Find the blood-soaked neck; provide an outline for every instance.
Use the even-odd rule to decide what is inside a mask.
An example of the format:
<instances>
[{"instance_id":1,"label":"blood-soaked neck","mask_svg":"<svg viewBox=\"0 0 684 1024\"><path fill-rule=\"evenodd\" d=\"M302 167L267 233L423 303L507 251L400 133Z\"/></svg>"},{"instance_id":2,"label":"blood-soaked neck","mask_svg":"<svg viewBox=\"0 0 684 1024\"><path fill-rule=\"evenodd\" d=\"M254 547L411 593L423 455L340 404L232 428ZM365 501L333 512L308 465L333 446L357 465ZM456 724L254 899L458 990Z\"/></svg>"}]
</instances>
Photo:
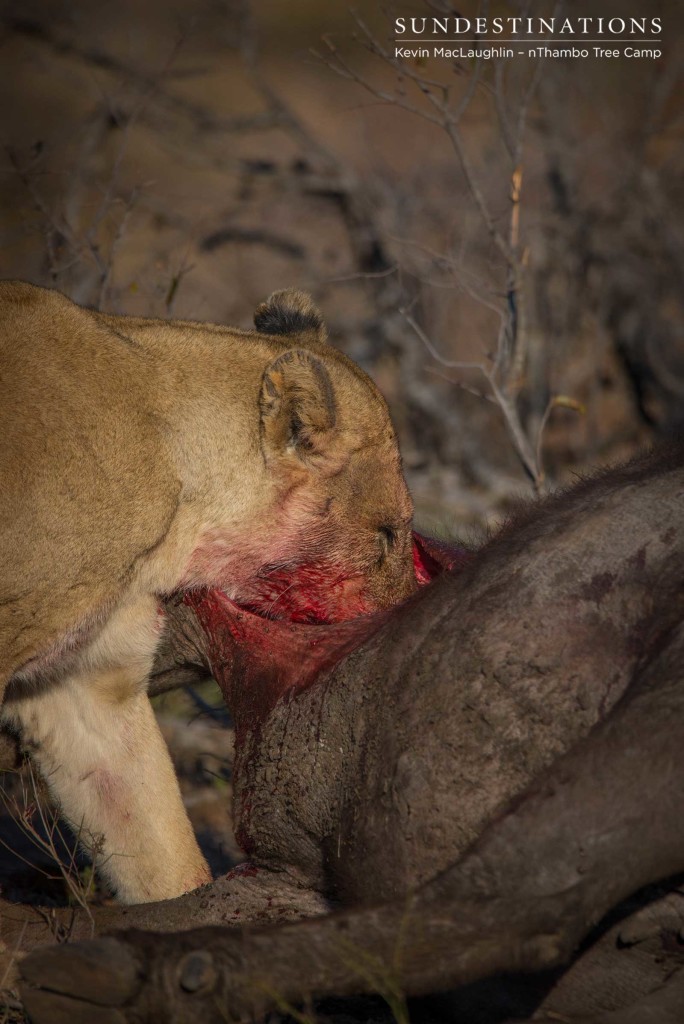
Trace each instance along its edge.
<instances>
[{"instance_id":1,"label":"blood-soaked neck","mask_svg":"<svg viewBox=\"0 0 684 1024\"><path fill-rule=\"evenodd\" d=\"M377 631L390 614L385 612L345 622L322 625L266 619L238 606L222 592L214 589L186 593L185 600L195 612L207 638L207 654L212 671L234 719L239 740L242 733L259 725L284 694L305 690L318 678Z\"/></svg>"},{"instance_id":2,"label":"blood-soaked neck","mask_svg":"<svg viewBox=\"0 0 684 1024\"><path fill-rule=\"evenodd\" d=\"M194 610L206 636L206 649L211 668L234 718L238 742L246 732L259 726L282 696L305 690L348 654L374 635L392 614L391 610L342 622L319 624L266 618L238 605L218 589L187 592L184 599ZM425 584L444 571L461 567L470 557L467 551L414 534L414 564L418 583Z\"/></svg>"}]
</instances>

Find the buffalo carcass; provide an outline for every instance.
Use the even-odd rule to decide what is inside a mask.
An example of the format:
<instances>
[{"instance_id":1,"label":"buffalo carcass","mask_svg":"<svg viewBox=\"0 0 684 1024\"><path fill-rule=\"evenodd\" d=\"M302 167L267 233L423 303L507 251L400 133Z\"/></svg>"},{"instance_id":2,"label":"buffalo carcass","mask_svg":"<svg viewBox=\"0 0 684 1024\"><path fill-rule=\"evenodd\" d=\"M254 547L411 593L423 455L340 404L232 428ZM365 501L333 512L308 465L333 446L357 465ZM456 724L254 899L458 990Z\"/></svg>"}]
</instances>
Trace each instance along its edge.
<instances>
[{"instance_id":1,"label":"buffalo carcass","mask_svg":"<svg viewBox=\"0 0 684 1024\"><path fill-rule=\"evenodd\" d=\"M329 627L262 620L215 593L193 595L192 605L174 606L174 664L210 664L237 723L236 820L249 864L205 890L166 904L108 913L98 927L190 928L170 935L131 930L95 942L40 950L20 963L23 996L35 1024L107 1010L107 1022L238 1020L306 997L371 991L417 995L461 987L504 972L546 972L537 995L541 1010L573 1019L618 1005L656 1007L655 1021L679 1020L684 994L677 935L684 922L683 897L676 892L661 903L656 934L667 975L632 958L627 971L608 956L608 969L617 972L606 991L596 991L596 960L590 948L564 974L580 943L611 909L643 887L684 871L684 657L684 448L674 445L527 508L471 559L456 554L457 565L385 617ZM432 575L445 554L417 543L418 572ZM298 915L319 917L276 927L234 926Z\"/></svg>"}]
</instances>

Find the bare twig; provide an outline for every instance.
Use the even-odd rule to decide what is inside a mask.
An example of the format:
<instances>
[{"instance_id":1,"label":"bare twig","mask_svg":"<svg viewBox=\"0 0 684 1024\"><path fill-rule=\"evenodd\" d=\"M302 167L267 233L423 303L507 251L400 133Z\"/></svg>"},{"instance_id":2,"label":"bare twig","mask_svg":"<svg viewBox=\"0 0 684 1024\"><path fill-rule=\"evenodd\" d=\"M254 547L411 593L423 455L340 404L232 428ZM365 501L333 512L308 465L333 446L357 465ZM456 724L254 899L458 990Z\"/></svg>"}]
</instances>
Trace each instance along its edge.
<instances>
[{"instance_id":1,"label":"bare twig","mask_svg":"<svg viewBox=\"0 0 684 1024\"><path fill-rule=\"evenodd\" d=\"M82 844L95 859L102 854L103 838L84 833L83 826L72 825L73 839L66 836L60 826L60 819L57 810L48 805L36 778L31 762L27 759L20 774L20 796L9 796L4 787L0 786L0 800L21 831L36 849L50 857L58 869L57 875L34 863L13 848L0 836L0 843L20 860L50 880L62 879L73 903L82 908L94 927L90 904L94 882L94 873L90 873L85 882L78 864L78 849ZM37 815L38 823L33 823Z\"/></svg>"},{"instance_id":2,"label":"bare twig","mask_svg":"<svg viewBox=\"0 0 684 1024\"><path fill-rule=\"evenodd\" d=\"M535 449L527 434L518 410L517 397L525 377L527 337L524 297L524 282L528 253L522 242L521 193L523 177L522 148L529 107L539 76L540 61L526 85L513 124L505 111L503 69L496 74L494 94L501 132L512 163L508 239L500 231L470 160L461 129L461 120L480 82L481 66L478 62L461 102L454 107L450 87L396 58L376 38L358 13L353 16L367 50L414 87L420 98L413 100L402 87L391 91L377 84L353 66L329 37L324 38L328 55L315 54L333 71L354 82L382 102L390 104L441 128L450 142L474 206L503 263L506 279L506 305L504 311L489 300L469 281L467 271L460 278L459 284L474 297L498 314L500 323L495 355L490 366L483 362L469 363L445 359L431 341L414 316L402 309L402 316L430 353L444 367L478 371L483 375L493 399L501 409L509 436L521 464L537 491L542 487L543 478Z\"/></svg>"},{"instance_id":3,"label":"bare twig","mask_svg":"<svg viewBox=\"0 0 684 1024\"><path fill-rule=\"evenodd\" d=\"M513 402L496 380L496 364L490 369L485 363L453 361L444 358L412 316L403 309L402 314L433 357L444 367L465 370L475 370L482 374L491 390L494 400L501 410L507 428L517 454L535 489L539 490L543 482L543 475L540 470L537 458L523 430Z\"/></svg>"}]
</instances>

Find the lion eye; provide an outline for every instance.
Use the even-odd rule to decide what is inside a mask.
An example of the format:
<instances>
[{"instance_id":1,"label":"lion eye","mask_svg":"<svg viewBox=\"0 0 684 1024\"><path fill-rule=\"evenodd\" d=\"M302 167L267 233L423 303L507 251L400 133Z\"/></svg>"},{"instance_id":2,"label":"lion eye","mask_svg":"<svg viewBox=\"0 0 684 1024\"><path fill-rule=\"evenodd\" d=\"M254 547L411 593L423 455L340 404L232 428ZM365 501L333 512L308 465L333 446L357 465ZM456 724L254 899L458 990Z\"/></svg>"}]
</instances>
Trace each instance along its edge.
<instances>
[{"instance_id":1,"label":"lion eye","mask_svg":"<svg viewBox=\"0 0 684 1024\"><path fill-rule=\"evenodd\" d=\"M396 531L392 527L383 526L378 529L378 534L381 551L381 558L384 559L394 547L397 539Z\"/></svg>"}]
</instances>

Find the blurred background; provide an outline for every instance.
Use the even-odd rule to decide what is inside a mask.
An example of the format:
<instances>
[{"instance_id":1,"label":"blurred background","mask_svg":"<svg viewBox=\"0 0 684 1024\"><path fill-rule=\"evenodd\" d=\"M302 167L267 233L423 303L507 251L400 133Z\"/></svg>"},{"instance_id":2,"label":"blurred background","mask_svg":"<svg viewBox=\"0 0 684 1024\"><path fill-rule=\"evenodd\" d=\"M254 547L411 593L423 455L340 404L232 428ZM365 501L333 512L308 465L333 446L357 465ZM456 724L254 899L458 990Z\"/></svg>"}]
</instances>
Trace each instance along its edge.
<instances>
[{"instance_id":1,"label":"blurred background","mask_svg":"<svg viewBox=\"0 0 684 1024\"><path fill-rule=\"evenodd\" d=\"M617 459L681 425L684 414L683 268L683 132L680 4L648 0L646 15L663 18L663 57L653 60L394 60L394 16L564 15L563 4L416 1L383 10L377 3L315 0L174 0L118 0L26 0L1 6L2 142L0 274L59 288L78 302L117 312L250 325L254 307L275 289L294 285L310 290L326 315L332 339L375 378L390 401L421 526L446 534L496 521L514 498L566 482L579 471ZM625 15L618 0L602 0L602 16ZM573 3L572 16L597 14L596 5Z\"/></svg>"}]
</instances>

